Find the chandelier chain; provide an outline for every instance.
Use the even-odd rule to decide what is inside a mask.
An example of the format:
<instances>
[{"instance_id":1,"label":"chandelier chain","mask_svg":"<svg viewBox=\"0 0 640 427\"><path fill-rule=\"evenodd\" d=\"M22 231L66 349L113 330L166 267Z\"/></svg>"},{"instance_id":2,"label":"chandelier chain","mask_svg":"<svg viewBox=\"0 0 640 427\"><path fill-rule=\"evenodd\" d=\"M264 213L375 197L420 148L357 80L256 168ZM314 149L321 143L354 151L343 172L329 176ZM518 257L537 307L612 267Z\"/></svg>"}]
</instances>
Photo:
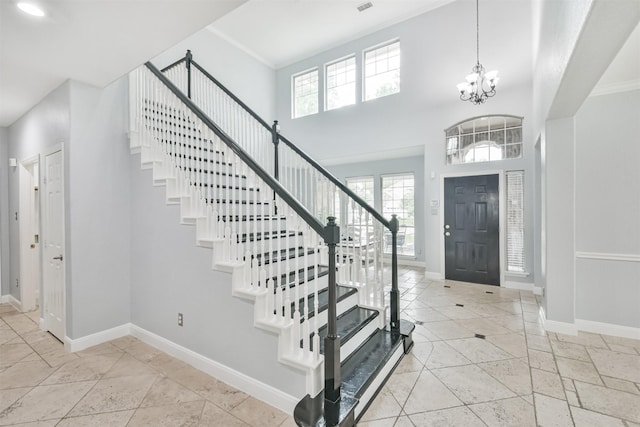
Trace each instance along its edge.
<instances>
[{"instance_id":1,"label":"chandelier chain","mask_svg":"<svg viewBox=\"0 0 640 427\"><path fill-rule=\"evenodd\" d=\"M476 30L477 50L477 62L479 65L479 0L476 0Z\"/></svg>"}]
</instances>

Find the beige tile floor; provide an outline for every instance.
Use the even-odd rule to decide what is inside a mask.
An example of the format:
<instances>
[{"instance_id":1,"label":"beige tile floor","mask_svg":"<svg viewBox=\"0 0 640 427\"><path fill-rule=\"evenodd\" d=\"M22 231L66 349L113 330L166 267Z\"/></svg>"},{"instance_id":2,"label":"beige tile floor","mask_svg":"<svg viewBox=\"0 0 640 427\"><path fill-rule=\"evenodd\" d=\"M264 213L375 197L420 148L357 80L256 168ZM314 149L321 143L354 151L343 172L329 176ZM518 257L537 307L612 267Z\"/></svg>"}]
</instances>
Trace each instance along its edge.
<instances>
[{"instance_id":1,"label":"beige tile floor","mask_svg":"<svg viewBox=\"0 0 640 427\"><path fill-rule=\"evenodd\" d=\"M400 272L401 303L405 318L419 323L414 334L415 346L411 354L403 360L359 423L359 427L412 426L614 426L640 427L640 341L586 333L570 336L544 332L538 314L538 302L533 293L450 281L428 281L416 270L403 268ZM0 425L41 426L294 426L291 417L131 337L125 337L73 354L65 353L60 342L37 328L37 313L19 313L7 305L0 305ZM475 334L485 335L486 339L475 338Z\"/></svg>"}]
</instances>

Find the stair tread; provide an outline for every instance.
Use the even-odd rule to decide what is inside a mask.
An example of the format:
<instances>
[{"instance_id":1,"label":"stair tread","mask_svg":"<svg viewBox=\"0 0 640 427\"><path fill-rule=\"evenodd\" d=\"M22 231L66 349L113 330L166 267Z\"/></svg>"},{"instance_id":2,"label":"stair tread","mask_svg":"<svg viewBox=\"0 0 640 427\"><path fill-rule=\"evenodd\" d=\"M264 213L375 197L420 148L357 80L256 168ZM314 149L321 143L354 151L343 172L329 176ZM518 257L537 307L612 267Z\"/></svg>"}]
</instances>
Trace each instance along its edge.
<instances>
[{"instance_id":1,"label":"stair tread","mask_svg":"<svg viewBox=\"0 0 640 427\"><path fill-rule=\"evenodd\" d=\"M328 267L320 265L318 267L318 272L316 275L315 266L312 265L307 268L306 276L304 276L304 268L300 269L296 272L292 271L287 274L286 273L281 275L279 281L278 276L273 276L272 279L278 287L278 283L282 283L285 277L286 283L284 286L292 287L296 283L300 284L306 281L310 281L324 276L328 274ZM297 283L296 280L296 275L297 277ZM274 290L275 293L275 287Z\"/></svg>"},{"instance_id":2,"label":"stair tread","mask_svg":"<svg viewBox=\"0 0 640 427\"><path fill-rule=\"evenodd\" d=\"M228 218L231 219L231 222L248 221L263 221L267 220L274 221L282 221L286 220L286 217L282 217L270 215L266 216L262 215L241 215L243 216L237 215L219 215L217 219L226 222Z\"/></svg>"},{"instance_id":3,"label":"stair tread","mask_svg":"<svg viewBox=\"0 0 640 427\"><path fill-rule=\"evenodd\" d=\"M337 317L337 334L341 339L341 345L343 345L347 342L371 321L379 315L378 311L364 308L359 306L355 306ZM327 335L328 331L328 325L325 325L319 329L320 341L320 353L324 355L324 339Z\"/></svg>"},{"instance_id":4,"label":"stair tread","mask_svg":"<svg viewBox=\"0 0 640 427\"><path fill-rule=\"evenodd\" d=\"M304 298L300 298L299 303L301 317L304 316L308 311L308 319L315 317L315 294L311 293L307 298L307 309L305 309ZM356 288L355 288L337 285L337 301L339 302L358 292ZM324 288L318 292L318 311L321 312L327 309L328 301L328 289ZM292 316L294 310L292 302Z\"/></svg>"},{"instance_id":5,"label":"stair tread","mask_svg":"<svg viewBox=\"0 0 640 427\"><path fill-rule=\"evenodd\" d=\"M254 233L243 233L240 237L240 241L244 243L248 241L252 242L254 241L269 240L274 237L276 238L283 237L289 237L302 236L302 232L290 231L267 231L264 233L260 232Z\"/></svg>"},{"instance_id":6,"label":"stair tread","mask_svg":"<svg viewBox=\"0 0 640 427\"><path fill-rule=\"evenodd\" d=\"M284 249L283 250L257 254L255 257L258 261L258 265L267 265L274 262L283 261L287 259L293 259L297 257L302 257L306 255L313 254L315 250L312 248L305 248L301 246L297 248Z\"/></svg>"},{"instance_id":7,"label":"stair tread","mask_svg":"<svg viewBox=\"0 0 640 427\"><path fill-rule=\"evenodd\" d=\"M391 356L402 343L403 339L401 333L379 329L374 333L342 363L342 391L352 396L359 398L376 375L384 366Z\"/></svg>"}]
</instances>

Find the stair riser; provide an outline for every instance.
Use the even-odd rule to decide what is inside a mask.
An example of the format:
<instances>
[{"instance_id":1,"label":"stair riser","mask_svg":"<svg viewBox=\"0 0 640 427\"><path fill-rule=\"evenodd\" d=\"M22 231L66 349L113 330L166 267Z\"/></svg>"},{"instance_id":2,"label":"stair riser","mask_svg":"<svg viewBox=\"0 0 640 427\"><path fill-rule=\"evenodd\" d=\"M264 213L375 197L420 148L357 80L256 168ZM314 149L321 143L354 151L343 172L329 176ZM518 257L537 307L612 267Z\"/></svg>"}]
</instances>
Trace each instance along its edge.
<instances>
[{"instance_id":1,"label":"stair riser","mask_svg":"<svg viewBox=\"0 0 640 427\"><path fill-rule=\"evenodd\" d=\"M378 322L374 319L366 325L354 336L348 341L341 344L340 357L341 363L358 348L362 344L367 340L369 336L375 332L378 328Z\"/></svg>"}]
</instances>

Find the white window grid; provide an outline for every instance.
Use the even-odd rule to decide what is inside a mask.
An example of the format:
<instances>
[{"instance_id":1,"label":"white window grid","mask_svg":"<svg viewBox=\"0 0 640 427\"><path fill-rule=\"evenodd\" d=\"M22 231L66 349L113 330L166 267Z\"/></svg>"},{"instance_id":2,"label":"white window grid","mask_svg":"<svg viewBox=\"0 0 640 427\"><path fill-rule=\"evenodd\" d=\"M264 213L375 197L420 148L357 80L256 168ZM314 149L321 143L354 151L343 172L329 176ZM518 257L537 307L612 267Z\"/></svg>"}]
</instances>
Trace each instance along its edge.
<instances>
[{"instance_id":1,"label":"white window grid","mask_svg":"<svg viewBox=\"0 0 640 427\"><path fill-rule=\"evenodd\" d=\"M400 224L398 250L400 254L413 256L415 253L415 183L414 173L407 174L385 175L381 176L382 190L382 212L385 217L390 220L393 214L396 214ZM391 252L391 246L389 241L384 247L387 252Z\"/></svg>"},{"instance_id":2,"label":"white window grid","mask_svg":"<svg viewBox=\"0 0 640 427\"><path fill-rule=\"evenodd\" d=\"M314 68L297 74L292 77L292 84L293 88L292 92L293 98L293 105L292 118L298 118L318 113L319 110L318 105L318 80L318 68Z\"/></svg>"},{"instance_id":3,"label":"white window grid","mask_svg":"<svg viewBox=\"0 0 640 427\"><path fill-rule=\"evenodd\" d=\"M367 101L394 94L400 92L400 40L393 40L383 45L364 50L364 100Z\"/></svg>"},{"instance_id":4,"label":"white window grid","mask_svg":"<svg viewBox=\"0 0 640 427\"><path fill-rule=\"evenodd\" d=\"M526 269L524 253L524 240L525 236L524 223L524 171L506 171L506 178L507 200L507 271L512 272L524 273Z\"/></svg>"},{"instance_id":5,"label":"white window grid","mask_svg":"<svg viewBox=\"0 0 640 427\"><path fill-rule=\"evenodd\" d=\"M492 115L494 116L477 117L459 123L446 130L446 164L452 164L486 162L517 158L522 157L523 146L522 117Z\"/></svg>"},{"instance_id":6,"label":"white window grid","mask_svg":"<svg viewBox=\"0 0 640 427\"><path fill-rule=\"evenodd\" d=\"M355 55L329 63L325 65L325 106L326 110L331 110L355 104L356 98L356 64Z\"/></svg>"}]
</instances>

